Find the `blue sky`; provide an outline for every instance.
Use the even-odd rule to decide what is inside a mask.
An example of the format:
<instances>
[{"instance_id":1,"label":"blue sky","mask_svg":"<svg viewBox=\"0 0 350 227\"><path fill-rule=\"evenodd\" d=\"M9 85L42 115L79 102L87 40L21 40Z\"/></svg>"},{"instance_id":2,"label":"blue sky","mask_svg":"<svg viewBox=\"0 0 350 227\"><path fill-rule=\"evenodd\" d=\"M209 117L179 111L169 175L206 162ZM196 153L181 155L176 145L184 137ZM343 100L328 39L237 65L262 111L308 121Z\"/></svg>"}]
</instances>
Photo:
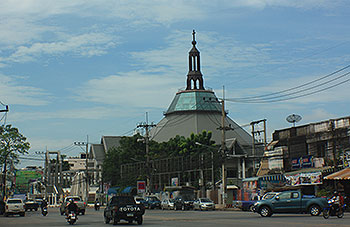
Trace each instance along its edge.
<instances>
[{"instance_id":1,"label":"blue sky","mask_svg":"<svg viewBox=\"0 0 350 227\"><path fill-rule=\"evenodd\" d=\"M212 88L220 98L224 85L226 98L237 98L270 93L297 86L335 71L350 63L349 4L344 0L263 0L197 1L193 0L179 1L115 1L93 0L85 1L1 0L0 7L0 101L10 107L6 123L18 128L31 144L30 158L41 158L34 152L49 150L60 150L68 156L75 156L82 150L72 146L74 141L85 141L88 134L91 143L99 143L101 135L131 135L137 124L145 120L145 112L149 112L149 121L159 122L178 89L185 87L188 64L188 52L191 48L192 30L196 30L197 47L201 53L201 68L206 88ZM239 124L244 125L253 121L266 118L269 138L274 130L289 127L286 117L294 113L303 117L299 125L334 118L349 116L349 82L317 94L282 102L257 104L228 102L226 108L229 112L229 116ZM23 160L22 166L28 164L43 165L40 161Z\"/></svg>"}]
</instances>

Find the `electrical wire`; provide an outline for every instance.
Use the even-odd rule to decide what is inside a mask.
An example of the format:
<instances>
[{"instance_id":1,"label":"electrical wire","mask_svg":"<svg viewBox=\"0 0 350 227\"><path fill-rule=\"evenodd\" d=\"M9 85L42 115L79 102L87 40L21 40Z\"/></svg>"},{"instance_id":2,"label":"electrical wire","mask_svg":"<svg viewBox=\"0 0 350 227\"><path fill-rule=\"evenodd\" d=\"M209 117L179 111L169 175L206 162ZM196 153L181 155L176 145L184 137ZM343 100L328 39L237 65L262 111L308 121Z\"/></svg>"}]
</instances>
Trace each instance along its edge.
<instances>
[{"instance_id":1,"label":"electrical wire","mask_svg":"<svg viewBox=\"0 0 350 227\"><path fill-rule=\"evenodd\" d=\"M345 83L349 82L350 79L347 79L335 84L325 87L325 86L350 74L350 72L347 72L341 75L334 78L328 80L322 83L317 84L311 87L306 88L296 91L284 94L286 91L290 91L304 87L313 83L319 81L337 73L345 69L350 67L349 65L337 71L327 75L323 77L301 85L288 89L278 92L268 94L259 96L253 96L242 98L230 98L225 100L233 102L250 103L264 103L284 101L303 97L318 93L341 85ZM323 86L323 88L316 90L315 89ZM309 90L311 92L304 93ZM295 95L299 93L305 94ZM282 95L276 95L280 93ZM287 98L281 98L285 96ZM273 97L266 97L271 96Z\"/></svg>"},{"instance_id":2,"label":"electrical wire","mask_svg":"<svg viewBox=\"0 0 350 227\"><path fill-rule=\"evenodd\" d=\"M304 87L322 80L334 75L350 67L350 64L340 69L328 74L324 76L311 81L298 86L276 92L263 95L254 96L250 96L241 98L237 98L237 100L244 100L255 99L270 96L281 94L286 92L298 89ZM338 79L345 76L346 75L350 74L348 73L347 73L337 77ZM330 83L333 80L329 80Z\"/></svg>"}]
</instances>

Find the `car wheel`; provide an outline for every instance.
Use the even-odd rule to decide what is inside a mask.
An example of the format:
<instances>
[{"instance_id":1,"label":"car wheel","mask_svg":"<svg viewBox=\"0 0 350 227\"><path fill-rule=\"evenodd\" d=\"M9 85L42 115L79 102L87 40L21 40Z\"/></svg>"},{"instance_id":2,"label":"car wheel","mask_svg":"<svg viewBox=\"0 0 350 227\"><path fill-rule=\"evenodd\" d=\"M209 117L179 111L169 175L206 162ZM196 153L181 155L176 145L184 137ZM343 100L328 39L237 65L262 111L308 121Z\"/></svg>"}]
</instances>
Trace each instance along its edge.
<instances>
[{"instance_id":1,"label":"car wheel","mask_svg":"<svg viewBox=\"0 0 350 227\"><path fill-rule=\"evenodd\" d=\"M141 215L137 220L137 224L140 225L142 225L143 221L143 217Z\"/></svg>"},{"instance_id":2,"label":"car wheel","mask_svg":"<svg viewBox=\"0 0 350 227\"><path fill-rule=\"evenodd\" d=\"M269 207L265 206L264 206L260 208L260 212L259 212L262 217L270 217L272 214L271 209Z\"/></svg>"},{"instance_id":3,"label":"car wheel","mask_svg":"<svg viewBox=\"0 0 350 227\"><path fill-rule=\"evenodd\" d=\"M317 205L312 205L309 209L309 214L310 212L311 216L316 216L320 215L321 211L321 208Z\"/></svg>"},{"instance_id":4,"label":"car wheel","mask_svg":"<svg viewBox=\"0 0 350 227\"><path fill-rule=\"evenodd\" d=\"M24 217L25 216L25 212L23 212L19 214L21 215L19 216Z\"/></svg>"}]
</instances>

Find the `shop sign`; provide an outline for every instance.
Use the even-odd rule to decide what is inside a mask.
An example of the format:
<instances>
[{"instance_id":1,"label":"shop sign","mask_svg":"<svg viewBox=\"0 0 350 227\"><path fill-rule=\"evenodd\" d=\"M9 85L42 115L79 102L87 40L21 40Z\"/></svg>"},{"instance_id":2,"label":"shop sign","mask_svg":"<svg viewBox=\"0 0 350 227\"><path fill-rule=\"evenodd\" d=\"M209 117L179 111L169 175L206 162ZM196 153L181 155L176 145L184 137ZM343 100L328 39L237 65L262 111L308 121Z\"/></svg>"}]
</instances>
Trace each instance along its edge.
<instances>
[{"instance_id":1,"label":"shop sign","mask_svg":"<svg viewBox=\"0 0 350 227\"><path fill-rule=\"evenodd\" d=\"M286 184L289 185L293 186L304 185L311 185L322 184L321 177L322 176L321 172L313 172L311 173L300 173L292 175L286 175L285 177L287 181Z\"/></svg>"},{"instance_id":2,"label":"shop sign","mask_svg":"<svg viewBox=\"0 0 350 227\"><path fill-rule=\"evenodd\" d=\"M300 162L300 158L294 158L291 160L292 164L292 169L299 169L301 167Z\"/></svg>"},{"instance_id":3,"label":"shop sign","mask_svg":"<svg viewBox=\"0 0 350 227\"><path fill-rule=\"evenodd\" d=\"M142 193L146 192L146 182L144 181L137 181L137 189L138 193Z\"/></svg>"},{"instance_id":4,"label":"shop sign","mask_svg":"<svg viewBox=\"0 0 350 227\"><path fill-rule=\"evenodd\" d=\"M300 163L302 167L303 168L307 168L312 167L313 162L312 161L312 156L304 156L303 158L302 156Z\"/></svg>"}]
</instances>

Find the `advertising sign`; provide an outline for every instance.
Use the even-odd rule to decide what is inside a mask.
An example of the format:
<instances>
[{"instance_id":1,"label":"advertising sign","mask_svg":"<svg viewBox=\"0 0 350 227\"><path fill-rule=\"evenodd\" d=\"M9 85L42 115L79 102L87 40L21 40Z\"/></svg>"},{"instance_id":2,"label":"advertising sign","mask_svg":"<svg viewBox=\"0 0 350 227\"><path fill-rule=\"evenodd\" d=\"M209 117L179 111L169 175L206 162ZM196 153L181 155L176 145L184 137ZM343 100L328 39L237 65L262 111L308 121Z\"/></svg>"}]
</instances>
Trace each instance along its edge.
<instances>
[{"instance_id":1,"label":"advertising sign","mask_svg":"<svg viewBox=\"0 0 350 227\"><path fill-rule=\"evenodd\" d=\"M301 158L301 162L300 163L302 168L307 168L312 167L313 162L312 160L312 156L305 156Z\"/></svg>"},{"instance_id":2,"label":"advertising sign","mask_svg":"<svg viewBox=\"0 0 350 227\"><path fill-rule=\"evenodd\" d=\"M291 160L292 164L292 169L299 169L301 167L300 162L300 158L294 158Z\"/></svg>"},{"instance_id":3,"label":"advertising sign","mask_svg":"<svg viewBox=\"0 0 350 227\"><path fill-rule=\"evenodd\" d=\"M311 173L300 173L293 175L289 175L285 176L286 180L287 180L286 184L289 185L293 186L304 185L311 185L322 184L321 180L321 176L322 176L321 172L313 172Z\"/></svg>"},{"instance_id":4,"label":"advertising sign","mask_svg":"<svg viewBox=\"0 0 350 227\"><path fill-rule=\"evenodd\" d=\"M20 171L16 171L16 188L18 191L18 193L26 193L28 192L30 183L33 182L37 181L41 179L43 174L43 171L39 170L18 170Z\"/></svg>"},{"instance_id":5,"label":"advertising sign","mask_svg":"<svg viewBox=\"0 0 350 227\"><path fill-rule=\"evenodd\" d=\"M179 186L178 178L177 177L175 178L171 178L171 186Z\"/></svg>"},{"instance_id":6,"label":"advertising sign","mask_svg":"<svg viewBox=\"0 0 350 227\"><path fill-rule=\"evenodd\" d=\"M138 193L145 193L146 191L146 182L144 181L137 181L137 189Z\"/></svg>"}]
</instances>

